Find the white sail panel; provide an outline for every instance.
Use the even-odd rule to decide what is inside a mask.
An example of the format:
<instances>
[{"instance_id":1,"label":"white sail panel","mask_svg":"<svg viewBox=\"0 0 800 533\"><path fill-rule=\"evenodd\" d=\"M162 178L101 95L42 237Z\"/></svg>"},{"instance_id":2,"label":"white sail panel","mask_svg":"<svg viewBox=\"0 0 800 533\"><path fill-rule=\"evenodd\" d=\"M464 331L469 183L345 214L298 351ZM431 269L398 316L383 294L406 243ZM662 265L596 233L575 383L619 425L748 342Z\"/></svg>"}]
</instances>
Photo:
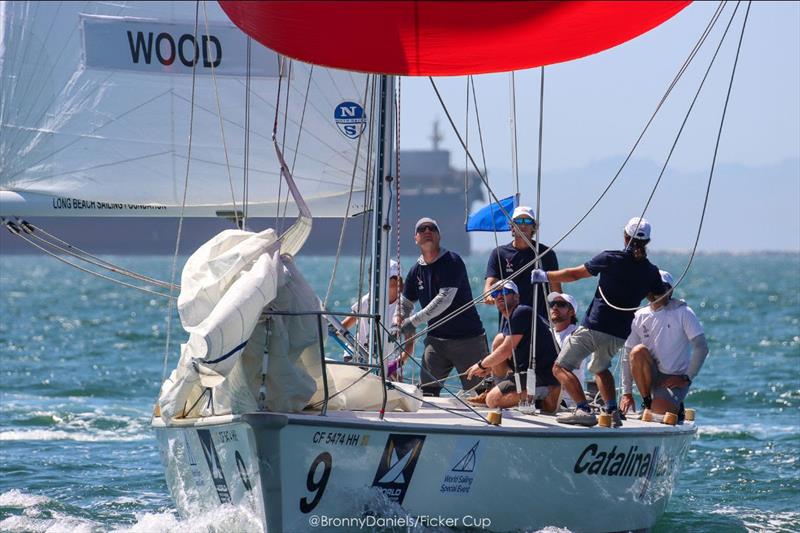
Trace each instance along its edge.
<instances>
[{"instance_id":1,"label":"white sail panel","mask_svg":"<svg viewBox=\"0 0 800 533\"><path fill-rule=\"evenodd\" d=\"M176 206L182 205L191 130L191 149L186 206L203 207L186 213L213 213L215 209L243 209L246 144L249 148L247 205L262 216L277 214L279 188L284 202L287 189L271 142L280 79L281 89L277 137L300 190L315 216L343 216L355 171L352 213L363 208L363 191L367 176L368 76L283 61L284 76L279 79L280 57L239 32L215 3L199 3L198 28L195 33L195 2L2 2L0 12L0 190L114 204ZM297 212L290 197L286 214L290 216ZM158 217L158 210L137 210Z\"/></svg>"}]
</instances>

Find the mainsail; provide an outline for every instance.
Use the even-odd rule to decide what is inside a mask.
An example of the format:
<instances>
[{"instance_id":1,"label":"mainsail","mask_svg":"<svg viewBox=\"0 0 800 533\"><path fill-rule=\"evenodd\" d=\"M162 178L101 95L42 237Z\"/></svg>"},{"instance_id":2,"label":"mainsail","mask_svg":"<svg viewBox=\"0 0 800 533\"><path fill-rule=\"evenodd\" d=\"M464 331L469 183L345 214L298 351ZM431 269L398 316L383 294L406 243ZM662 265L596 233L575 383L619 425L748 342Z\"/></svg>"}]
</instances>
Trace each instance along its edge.
<instances>
[{"instance_id":1,"label":"mainsail","mask_svg":"<svg viewBox=\"0 0 800 533\"><path fill-rule=\"evenodd\" d=\"M34 214L111 215L124 210L126 215L174 215L183 202L187 171L186 216L216 216L218 211L240 210L246 196L250 215L275 216L287 193L272 140L275 105L279 105L276 137L300 191L315 217L341 217L353 188L352 212L363 208L359 203L367 176L368 75L291 62L242 34L214 2L4 2L0 4L0 192L4 200L21 196L32 206L38 201L51 209ZM298 212L290 196L286 216L294 216ZM32 214L12 211L5 200L2 214Z\"/></svg>"}]
</instances>

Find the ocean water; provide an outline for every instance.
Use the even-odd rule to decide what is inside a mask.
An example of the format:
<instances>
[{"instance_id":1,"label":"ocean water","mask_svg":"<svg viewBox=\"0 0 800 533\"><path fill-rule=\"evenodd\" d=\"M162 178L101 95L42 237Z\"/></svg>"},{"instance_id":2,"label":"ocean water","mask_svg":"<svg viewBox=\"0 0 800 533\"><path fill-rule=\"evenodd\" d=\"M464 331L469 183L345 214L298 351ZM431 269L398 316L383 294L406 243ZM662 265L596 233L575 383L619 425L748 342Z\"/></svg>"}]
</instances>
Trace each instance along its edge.
<instances>
[{"instance_id":1,"label":"ocean water","mask_svg":"<svg viewBox=\"0 0 800 533\"><path fill-rule=\"evenodd\" d=\"M147 426L162 375L166 326L165 300L90 277L44 256L0 256L0 531L240 531L252 524L233 509L184 520L177 516L166 487L155 439ZM699 433L690 450L668 508L655 530L662 532L800 531L800 255L796 254L700 255L677 293L692 305L703 323L710 342L711 353L686 402L698 410ZM342 310L356 298L359 261L354 258L344 258L329 302ZM165 280L169 276L171 257L110 257L112 261ZM298 262L320 295L325 292L334 259L301 257ZM679 275L687 262L686 255L652 253L651 260ZM486 258L477 255L467 260L474 290L481 287ZM595 285L589 279L566 287L585 308ZM496 312L482 305L481 313L489 334L496 330ZM589 254L560 253L562 267L581 263ZM177 362L176 346L185 336L174 330L169 369Z\"/></svg>"}]
</instances>

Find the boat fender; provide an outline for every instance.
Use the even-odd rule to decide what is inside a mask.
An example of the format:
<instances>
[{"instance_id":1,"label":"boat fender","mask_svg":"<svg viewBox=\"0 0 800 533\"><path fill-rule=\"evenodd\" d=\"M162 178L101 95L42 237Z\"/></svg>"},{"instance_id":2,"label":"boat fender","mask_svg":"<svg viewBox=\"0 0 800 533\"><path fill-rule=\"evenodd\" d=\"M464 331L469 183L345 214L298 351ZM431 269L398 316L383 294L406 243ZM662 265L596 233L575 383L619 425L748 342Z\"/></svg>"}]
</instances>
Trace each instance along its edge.
<instances>
[{"instance_id":1,"label":"boat fender","mask_svg":"<svg viewBox=\"0 0 800 533\"><path fill-rule=\"evenodd\" d=\"M153 416L156 418L160 418L161 416L160 406L157 402L154 406L153 412Z\"/></svg>"},{"instance_id":2,"label":"boat fender","mask_svg":"<svg viewBox=\"0 0 800 533\"><path fill-rule=\"evenodd\" d=\"M487 415L488 422L492 425L497 425L497 426L501 425L502 419L502 411L490 411Z\"/></svg>"},{"instance_id":3,"label":"boat fender","mask_svg":"<svg viewBox=\"0 0 800 533\"><path fill-rule=\"evenodd\" d=\"M653 413L649 409L645 409L642 414L641 419L644 422L652 422L653 420Z\"/></svg>"},{"instance_id":4,"label":"boat fender","mask_svg":"<svg viewBox=\"0 0 800 533\"><path fill-rule=\"evenodd\" d=\"M611 427L612 419L611 415L608 413L602 413L597 417L598 425L598 426L603 427L609 428Z\"/></svg>"},{"instance_id":5,"label":"boat fender","mask_svg":"<svg viewBox=\"0 0 800 533\"><path fill-rule=\"evenodd\" d=\"M677 417L676 413L666 412L663 417L663 423L669 425L676 425L677 421Z\"/></svg>"},{"instance_id":6,"label":"boat fender","mask_svg":"<svg viewBox=\"0 0 800 533\"><path fill-rule=\"evenodd\" d=\"M688 409L685 409L685 420L691 422L695 421L696 412L695 409L690 408L686 408Z\"/></svg>"}]
</instances>

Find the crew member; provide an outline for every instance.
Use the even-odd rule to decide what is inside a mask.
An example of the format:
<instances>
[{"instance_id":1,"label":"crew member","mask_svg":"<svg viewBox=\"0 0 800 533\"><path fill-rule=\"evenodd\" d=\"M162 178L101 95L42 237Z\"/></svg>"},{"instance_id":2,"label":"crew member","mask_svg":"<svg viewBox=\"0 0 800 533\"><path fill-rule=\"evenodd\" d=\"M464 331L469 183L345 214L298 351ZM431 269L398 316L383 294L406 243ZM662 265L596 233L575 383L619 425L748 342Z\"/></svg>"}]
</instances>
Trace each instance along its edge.
<instances>
[{"instance_id":1,"label":"crew member","mask_svg":"<svg viewBox=\"0 0 800 533\"><path fill-rule=\"evenodd\" d=\"M649 306L636 312L631 327L631 332L625 344L625 354L622 361L622 378L623 394L619 408L624 412L635 407L632 393L631 372L642 397L643 406L658 414L669 412L681 414L682 404L692 382L699 372L708 353L708 348L703 328L692 309L683 300L671 298L671 290L674 284L672 276L663 269L660 273L666 290L665 294L648 294Z\"/></svg>"},{"instance_id":2,"label":"crew member","mask_svg":"<svg viewBox=\"0 0 800 533\"><path fill-rule=\"evenodd\" d=\"M526 389L532 339L533 309L529 306L520 304L519 290L516 284L510 280L501 283L492 293L495 305L504 318L502 331L494 338L491 353L477 362L468 370L467 377L493 375L496 384L486 393L485 400L486 405L491 408L505 408L517 406L528 393ZM557 355L554 339L546 319L538 316L535 358L536 392L532 395L540 404L542 411L552 413L557 410L561 387L552 372L552 367ZM517 392L514 373L520 373L521 393Z\"/></svg>"},{"instance_id":3,"label":"crew member","mask_svg":"<svg viewBox=\"0 0 800 533\"><path fill-rule=\"evenodd\" d=\"M471 365L488 353L487 343L483 325L473 304L454 316L450 316L453 312L472 301L473 297L465 265L460 255L440 247L440 231L436 220L425 217L415 223L415 243L419 246L421 254L417 261L408 272L401 300L401 313L404 318L395 328L410 337L421 324L428 323L429 330L424 340L424 351L421 375L423 394L438 397L442 387L441 383L455 366L460 375L462 385L466 390L479 384L479 378L468 379L464 374ZM412 315L414 304L419 301L422 309Z\"/></svg>"},{"instance_id":4,"label":"crew member","mask_svg":"<svg viewBox=\"0 0 800 533\"><path fill-rule=\"evenodd\" d=\"M496 247L490 254L487 264L484 289L484 303L494 304L490 291L499 280L508 278L521 270L524 272L513 279L519 288L520 302L524 305L533 306L533 287L530 281L530 273L534 267L533 261L537 255L544 253L548 246L538 243L534 240L537 224L532 207L520 206L515 208L512 215L513 224L511 231L513 237L511 243ZM558 270L559 266L554 250L550 250L541 257L541 268L546 271ZM537 313L547 318L547 309L544 291L540 290ZM552 282L551 287L553 291L561 292L560 282ZM536 249L530 247L528 243L535 245Z\"/></svg>"},{"instance_id":5,"label":"crew member","mask_svg":"<svg viewBox=\"0 0 800 533\"><path fill-rule=\"evenodd\" d=\"M630 332L635 309L649 293L663 293L663 286L658 268L647 259L646 245L650 242L651 226L647 220L636 217L629 220L624 229L624 249L619 251L614 250L602 252L581 266L549 272L537 269L532 272L532 281L536 283L553 282L570 282L599 275L598 286L583 322L570 336L560 352L553 369L554 374L568 394L577 403L573 413L559 415L558 421L567 424L594 426L597 422L596 416L592 413L579 382L573 373L588 356L592 355L588 368L594 375L607 412L612 415L612 425L619 428L622 424L617 404L614 378L609 370L613 356L624 344Z\"/></svg>"},{"instance_id":6,"label":"crew member","mask_svg":"<svg viewBox=\"0 0 800 533\"><path fill-rule=\"evenodd\" d=\"M578 304L574 297L565 293L552 292L548 295L547 299L550 310L550 323L553 324L553 333L558 343L559 349L565 344L566 340L577 328L577 320ZM580 383L582 391L586 389L585 378L587 359L584 359L578 368L573 371ZM576 404L571 398L565 398L567 405L574 408Z\"/></svg>"}]
</instances>

